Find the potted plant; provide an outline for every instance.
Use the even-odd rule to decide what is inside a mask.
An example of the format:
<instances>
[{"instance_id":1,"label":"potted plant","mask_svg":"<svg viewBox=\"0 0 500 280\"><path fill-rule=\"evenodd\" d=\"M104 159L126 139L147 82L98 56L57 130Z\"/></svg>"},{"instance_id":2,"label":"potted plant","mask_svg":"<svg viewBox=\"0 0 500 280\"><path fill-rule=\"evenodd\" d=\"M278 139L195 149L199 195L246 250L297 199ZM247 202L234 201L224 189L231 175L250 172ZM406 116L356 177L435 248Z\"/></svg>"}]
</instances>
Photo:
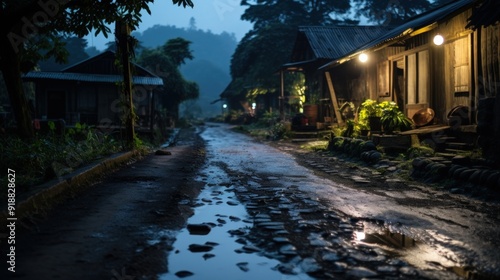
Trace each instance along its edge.
<instances>
[{"instance_id":1,"label":"potted plant","mask_svg":"<svg viewBox=\"0 0 500 280\"><path fill-rule=\"evenodd\" d=\"M382 110L377 101L370 99L366 99L361 105L358 117L358 123L363 126L368 127L372 131L381 131L381 122Z\"/></svg>"},{"instance_id":2,"label":"potted plant","mask_svg":"<svg viewBox=\"0 0 500 280\"><path fill-rule=\"evenodd\" d=\"M395 102L389 101L384 101L378 106L382 109L381 124L384 132L390 134L396 131L403 131L408 130L412 128L413 123L399 108Z\"/></svg>"},{"instance_id":3,"label":"potted plant","mask_svg":"<svg viewBox=\"0 0 500 280\"><path fill-rule=\"evenodd\" d=\"M307 99L306 98L306 102L303 106L303 110L304 116L305 114L308 119L309 123L309 125L316 125L318 114L319 107L318 102L319 98L317 93L311 93Z\"/></svg>"}]
</instances>

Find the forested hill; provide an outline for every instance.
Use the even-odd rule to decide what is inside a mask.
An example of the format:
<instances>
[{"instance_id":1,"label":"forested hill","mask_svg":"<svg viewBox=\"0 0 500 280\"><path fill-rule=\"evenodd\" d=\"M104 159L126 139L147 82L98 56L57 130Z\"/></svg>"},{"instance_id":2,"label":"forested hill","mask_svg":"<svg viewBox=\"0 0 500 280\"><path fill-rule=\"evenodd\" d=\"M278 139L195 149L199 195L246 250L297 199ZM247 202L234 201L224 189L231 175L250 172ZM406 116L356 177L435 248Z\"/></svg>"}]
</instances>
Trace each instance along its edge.
<instances>
[{"instance_id":1,"label":"forested hill","mask_svg":"<svg viewBox=\"0 0 500 280\"><path fill-rule=\"evenodd\" d=\"M216 34L198 29L192 29L178 28L174 26L156 25L140 33L135 31L132 35L141 42L142 45L147 48L157 47L164 44L170 39L180 37L192 42L191 49L196 60L206 60L221 68L225 72L229 73L229 68L231 56L237 45L236 37L232 34L226 33Z\"/></svg>"},{"instance_id":2,"label":"forested hill","mask_svg":"<svg viewBox=\"0 0 500 280\"><path fill-rule=\"evenodd\" d=\"M205 31L197 29L178 28L174 26L168 26L156 25L142 32L135 32L132 34L140 43L143 47L152 48L163 45L170 39L180 37L192 42L190 46L194 59L186 61L186 64L181 67L181 72L187 80L195 81L200 86L200 96L197 102L198 106L202 109L204 115L209 116L220 113L221 103L210 105L211 101L218 99L220 94L231 80L230 75L230 61L237 45L237 41L234 35L228 33L214 34L209 31Z\"/></svg>"}]
</instances>

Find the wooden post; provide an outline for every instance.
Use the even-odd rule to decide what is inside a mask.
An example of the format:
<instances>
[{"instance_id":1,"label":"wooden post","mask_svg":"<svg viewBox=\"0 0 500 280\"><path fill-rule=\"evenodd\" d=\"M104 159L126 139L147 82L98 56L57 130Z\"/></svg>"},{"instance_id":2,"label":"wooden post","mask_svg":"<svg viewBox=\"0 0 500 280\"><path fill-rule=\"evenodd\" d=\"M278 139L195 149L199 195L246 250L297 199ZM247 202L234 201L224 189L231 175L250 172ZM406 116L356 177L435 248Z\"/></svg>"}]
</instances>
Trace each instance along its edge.
<instances>
[{"instance_id":1,"label":"wooden post","mask_svg":"<svg viewBox=\"0 0 500 280\"><path fill-rule=\"evenodd\" d=\"M284 75L284 69L280 70L280 93L279 102L280 120L282 121L285 119L284 114Z\"/></svg>"},{"instance_id":2,"label":"wooden post","mask_svg":"<svg viewBox=\"0 0 500 280\"><path fill-rule=\"evenodd\" d=\"M149 111L150 121L149 126L150 124L150 130L153 135L154 125L154 120L155 114L154 116L155 110L154 97L153 89L151 89L148 91L149 95Z\"/></svg>"},{"instance_id":3,"label":"wooden post","mask_svg":"<svg viewBox=\"0 0 500 280\"><path fill-rule=\"evenodd\" d=\"M333 107L336 118L339 125L342 125L343 123L342 117L340 112L336 95L331 78L331 76L329 72L327 71L325 71L325 75L328 86L328 87L330 94L330 98L332 102Z\"/></svg>"},{"instance_id":4,"label":"wooden post","mask_svg":"<svg viewBox=\"0 0 500 280\"><path fill-rule=\"evenodd\" d=\"M131 149L134 145L135 134L134 125L134 111L132 91L132 82L130 62L130 47L128 41L130 34L130 27L125 23L121 21L116 22L115 30L117 41L117 47L121 56L121 61L123 69L123 92L125 100L125 108L124 112L125 116L125 138L127 146Z\"/></svg>"}]
</instances>

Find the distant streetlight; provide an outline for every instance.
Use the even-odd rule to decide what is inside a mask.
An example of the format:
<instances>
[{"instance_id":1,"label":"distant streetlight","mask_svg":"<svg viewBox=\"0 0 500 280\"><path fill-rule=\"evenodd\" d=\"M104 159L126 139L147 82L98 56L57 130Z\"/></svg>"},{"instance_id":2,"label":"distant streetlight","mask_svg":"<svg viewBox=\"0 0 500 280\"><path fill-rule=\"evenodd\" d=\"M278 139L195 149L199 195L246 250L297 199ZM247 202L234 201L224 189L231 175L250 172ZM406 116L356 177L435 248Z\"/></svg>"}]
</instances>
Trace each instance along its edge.
<instances>
[{"instance_id":1,"label":"distant streetlight","mask_svg":"<svg viewBox=\"0 0 500 280\"><path fill-rule=\"evenodd\" d=\"M444 41L444 39L442 35L438 34L436 35L435 35L433 39L433 43L438 46L442 45Z\"/></svg>"},{"instance_id":2,"label":"distant streetlight","mask_svg":"<svg viewBox=\"0 0 500 280\"><path fill-rule=\"evenodd\" d=\"M222 110L221 111L223 112L221 112L224 117L225 111L227 108L228 107L226 103L223 103L222 106Z\"/></svg>"},{"instance_id":3,"label":"distant streetlight","mask_svg":"<svg viewBox=\"0 0 500 280\"><path fill-rule=\"evenodd\" d=\"M368 60L368 55L364 53L363 53L359 55L359 60L363 63L367 62Z\"/></svg>"}]
</instances>

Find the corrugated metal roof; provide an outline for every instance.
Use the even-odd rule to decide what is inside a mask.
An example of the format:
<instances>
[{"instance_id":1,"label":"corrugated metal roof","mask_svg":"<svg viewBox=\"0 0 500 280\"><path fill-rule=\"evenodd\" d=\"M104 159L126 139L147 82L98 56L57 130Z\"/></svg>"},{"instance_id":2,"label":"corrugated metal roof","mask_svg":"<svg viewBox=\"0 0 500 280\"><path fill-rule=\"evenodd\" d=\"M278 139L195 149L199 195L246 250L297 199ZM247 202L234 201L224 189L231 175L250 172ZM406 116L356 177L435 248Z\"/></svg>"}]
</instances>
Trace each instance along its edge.
<instances>
[{"instance_id":1,"label":"corrugated metal roof","mask_svg":"<svg viewBox=\"0 0 500 280\"><path fill-rule=\"evenodd\" d=\"M346 60L363 51L370 50L375 50L402 39L414 32L426 27L431 27L438 24L444 20L448 19L458 13L471 6L474 0L457 0L459 1L454 1L416 16L399 26L392 29L373 40L370 41L340 58L321 67L320 69L327 68L340 62L338 61Z\"/></svg>"},{"instance_id":2,"label":"corrugated metal roof","mask_svg":"<svg viewBox=\"0 0 500 280\"><path fill-rule=\"evenodd\" d=\"M344 56L370 41L387 33L390 27L384 26L304 26L299 28L299 32L303 32L307 39L314 53L315 58L319 59L323 58L336 59Z\"/></svg>"},{"instance_id":3,"label":"corrugated metal roof","mask_svg":"<svg viewBox=\"0 0 500 280\"><path fill-rule=\"evenodd\" d=\"M496 24L500 22L500 1L496 0L475 0L475 10L473 14L470 19L468 26L476 29L482 26L486 26L485 27Z\"/></svg>"},{"instance_id":4,"label":"corrugated metal roof","mask_svg":"<svg viewBox=\"0 0 500 280\"><path fill-rule=\"evenodd\" d=\"M55 80L77 81L84 82L111 83L115 83L123 81L123 76L117 75L90 74L82 73L55 72L54 72L29 72L22 77L26 80L50 79ZM133 76L133 83L137 85L163 86L163 81L160 77L155 77Z\"/></svg>"}]
</instances>

